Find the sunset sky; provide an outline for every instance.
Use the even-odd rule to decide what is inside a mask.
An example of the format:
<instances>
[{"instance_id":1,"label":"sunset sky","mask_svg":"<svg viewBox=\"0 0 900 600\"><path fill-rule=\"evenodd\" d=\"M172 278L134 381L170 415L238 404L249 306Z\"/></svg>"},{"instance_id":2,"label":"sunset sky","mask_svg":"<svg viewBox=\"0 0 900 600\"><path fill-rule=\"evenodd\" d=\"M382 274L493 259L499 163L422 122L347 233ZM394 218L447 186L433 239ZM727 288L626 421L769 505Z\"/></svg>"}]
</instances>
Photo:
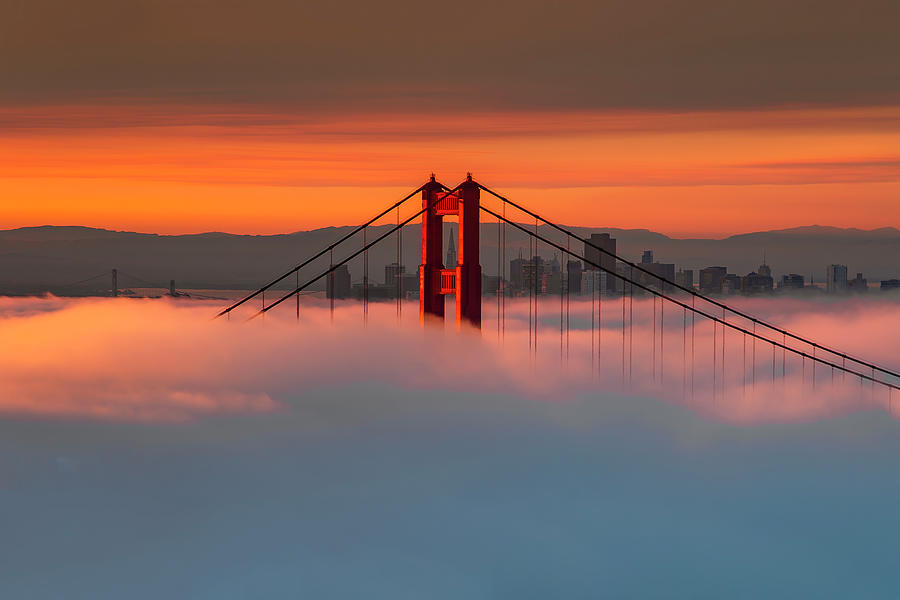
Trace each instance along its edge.
<instances>
[{"instance_id":1,"label":"sunset sky","mask_svg":"<svg viewBox=\"0 0 900 600\"><path fill-rule=\"evenodd\" d=\"M900 36L895 35L900 9L895 2L692 2L568 2L457 2L436 8L412 1L305 3L271 0L258 2L13 0L0 26L0 228L47 224L80 225L163 233L201 232L274 233L360 222L418 186L431 172L453 185L467 173L561 223L651 229L678 236L712 236L813 224L867 228L900 225Z\"/></svg>"}]
</instances>

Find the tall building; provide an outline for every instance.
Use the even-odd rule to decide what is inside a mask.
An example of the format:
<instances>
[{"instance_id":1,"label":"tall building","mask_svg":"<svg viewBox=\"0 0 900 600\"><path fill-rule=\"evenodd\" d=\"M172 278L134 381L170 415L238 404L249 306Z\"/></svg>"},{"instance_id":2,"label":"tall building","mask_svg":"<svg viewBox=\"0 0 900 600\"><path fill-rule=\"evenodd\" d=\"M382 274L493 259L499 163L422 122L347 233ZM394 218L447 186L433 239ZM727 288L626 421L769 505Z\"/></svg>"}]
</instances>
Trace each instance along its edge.
<instances>
[{"instance_id":1,"label":"tall building","mask_svg":"<svg viewBox=\"0 0 900 600\"><path fill-rule=\"evenodd\" d=\"M642 265L648 265L654 262L653 250L644 250L642 254L641 261Z\"/></svg>"},{"instance_id":2,"label":"tall building","mask_svg":"<svg viewBox=\"0 0 900 600\"><path fill-rule=\"evenodd\" d=\"M868 284L867 279L863 278L862 273L857 272L855 279L849 281L848 286L849 290L856 293L864 293L868 291Z\"/></svg>"},{"instance_id":3,"label":"tall building","mask_svg":"<svg viewBox=\"0 0 900 600\"><path fill-rule=\"evenodd\" d=\"M523 258L520 253L519 257L510 261L509 270L510 286L510 290L513 295L517 294L526 287L525 279L527 270L528 260Z\"/></svg>"},{"instance_id":4,"label":"tall building","mask_svg":"<svg viewBox=\"0 0 900 600\"><path fill-rule=\"evenodd\" d=\"M804 276L799 274L793 274L783 275L782 279L779 285L780 289L803 289L805 285Z\"/></svg>"},{"instance_id":5,"label":"tall building","mask_svg":"<svg viewBox=\"0 0 900 600\"><path fill-rule=\"evenodd\" d=\"M700 270L699 275L699 285L701 293L705 294L718 293L722 293L722 284L727 274L727 267L721 266L711 266Z\"/></svg>"},{"instance_id":6,"label":"tall building","mask_svg":"<svg viewBox=\"0 0 900 600\"><path fill-rule=\"evenodd\" d=\"M675 277L675 283L689 289L693 289L694 281L694 274L692 269L681 269L676 272Z\"/></svg>"},{"instance_id":7,"label":"tall building","mask_svg":"<svg viewBox=\"0 0 900 600\"><path fill-rule=\"evenodd\" d=\"M351 282L351 278L348 267L345 263L344 265L337 266L331 275L326 276L326 297L331 298L342 299L350 296L352 291Z\"/></svg>"},{"instance_id":8,"label":"tall building","mask_svg":"<svg viewBox=\"0 0 900 600\"><path fill-rule=\"evenodd\" d=\"M582 270L583 270L581 261L575 260L568 260L566 265L568 293L573 294L580 294L582 289Z\"/></svg>"},{"instance_id":9,"label":"tall building","mask_svg":"<svg viewBox=\"0 0 900 600\"><path fill-rule=\"evenodd\" d=\"M616 255L616 239L610 237L610 234L606 233L598 234L596 233L591 235L587 242L585 243L584 256L590 263L598 264L604 269L615 272L616 264L616 260L612 255ZM594 270L597 268L591 264L585 264L585 270ZM602 252L598 248L607 251Z\"/></svg>"},{"instance_id":10,"label":"tall building","mask_svg":"<svg viewBox=\"0 0 900 600\"><path fill-rule=\"evenodd\" d=\"M458 265L458 256L455 244L453 232L451 227L449 238L448 247L446 255L445 268L456 268Z\"/></svg>"},{"instance_id":11,"label":"tall building","mask_svg":"<svg viewBox=\"0 0 900 600\"><path fill-rule=\"evenodd\" d=\"M742 288L742 279L740 276L733 274L726 274L722 281L721 292L728 295L740 292Z\"/></svg>"},{"instance_id":12,"label":"tall building","mask_svg":"<svg viewBox=\"0 0 900 600\"><path fill-rule=\"evenodd\" d=\"M545 293L546 289L545 264L543 258L539 256L533 256L531 260L526 262L525 268L524 279L525 289L530 291L536 295Z\"/></svg>"},{"instance_id":13,"label":"tall building","mask_svg":"<svg viewBox=\"0 0 900 600\"><path fill-rule=\"evenodd\" d=\"M746 295L765 294L773 292L773 280L771 276L762 274L759 272L751 272L741 278L741 292Z\"/></svg>"},{"instance_id":14,"label":"tall building","mask_svg":"<svg viewBox=\"0 0 900 600\"><path fill-rule=\"evenodd\" d=\"M561 265L555 253L553 260L545 264L544 272L542 275L542 289L543 293L552 294L559 294L562 289L562 278Z\"/></svg>"},{"instance_id":15,"label":"tall building","mask_svg":"<svg viewBox=\"0 0 900 600\"><path fill-rule=\"evenodd\" d=\"M826 291L829 293L836 293L848 290L848 271L846 265L832 264L826 268Z\"/></svg>"},{"instance_id":16,"label":"tall building","mask_svg":"<svg viewBox=\"0 0 900 600\"><path fill-rule=\"evenodd\" d=\"M395 262L385 266L385 273L384 282L385 286L396 288L398 284L398 278L402 279L402 277L405 273L405 266L399 264Z\"/></svg>"},{"instance_id":17,"label":"tall building","mask_svg":"<svg viewBox=\"0 0 900 600\"><path fill-rule=\"evenodd\" d=\"M661 263L657 262L645 263L642 262L642 266L655 275L656 277L644 274L640 278L640 282L655 289L663 290L664 286L665 291L671 291L671 284L666 284L663 286L661 279L671 282L675 280L675 263ZM652 251L646 251L650 253L650 258L652 258Z\"/></svg>"}]
</instances>

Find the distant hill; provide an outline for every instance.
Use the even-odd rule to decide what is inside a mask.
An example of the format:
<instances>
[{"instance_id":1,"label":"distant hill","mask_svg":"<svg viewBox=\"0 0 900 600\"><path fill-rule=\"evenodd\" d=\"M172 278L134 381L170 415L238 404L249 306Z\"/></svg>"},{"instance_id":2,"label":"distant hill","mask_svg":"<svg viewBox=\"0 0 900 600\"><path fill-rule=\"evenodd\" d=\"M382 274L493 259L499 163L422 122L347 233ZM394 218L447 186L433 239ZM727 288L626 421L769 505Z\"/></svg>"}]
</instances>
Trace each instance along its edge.
<instances>
[{"instance_id":1,"label":"distant hill","mask_svg":"<svg viewBox=\"0 0 900 600\"><path fill-rule=\"evenodd\" d=\"M270 280L352 230L351 226L331 227L278 235L238 235L215 232L186 235L163 235L116 231L76 226L42 226L0 231L0 293L32 293L48 290L57 293L89 293L109 288L108 278L101 277L86 283L74 283L93 276L107 273L114 267L120 270L120 287L140 287L143 281L165 286L173 278L179 288L253 288ZM644 229L571 228L583 237L595 232L608 232L618 240L619 254L636 261L644 249L653 249L656 260L695 269L715 264L727 266L731 272L743 274L758 267L765 255L776 276L793 271L823 281L826 264L845 263L852 275L860 271L871 280L900 277L900 230L889 227L872 230L812 226L735 235L722 239L678 239ZM384 265L396 260L397 238L393 236L369 251L370 279L380 283L384 277ZM497 224L482 223L482 265L486 274L497 274ZM412 273L420 261L421 241L420 225L411 225L403 231L403 262ZM507 261L531 250L525 234L507 226ZM575 250L581 245L544 225L537 232ZM303 271L303 277L317 274L329 265L327 256ZM349 263L354 281L362 278L362 256ZM336 262L362 245L362 236L356 236L354 244L334 256ZM371 228L367 235L369 241L388 230L390 225ZM541 243L536 251L549 258L555 251Z\"/></svg>"}]
</instances>

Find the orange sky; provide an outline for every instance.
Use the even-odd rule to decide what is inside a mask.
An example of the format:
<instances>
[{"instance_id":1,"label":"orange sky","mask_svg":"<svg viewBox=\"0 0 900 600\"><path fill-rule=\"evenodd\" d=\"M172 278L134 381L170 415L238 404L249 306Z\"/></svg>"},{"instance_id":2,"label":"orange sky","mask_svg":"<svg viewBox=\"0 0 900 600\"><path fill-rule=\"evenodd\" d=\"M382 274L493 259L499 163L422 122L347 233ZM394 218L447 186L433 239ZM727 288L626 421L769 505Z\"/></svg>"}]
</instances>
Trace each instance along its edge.
<instances>
[{"instance_id":1,"label":"orange sky","mask_svg":"<svg viewBox=\"0 0 900 600\"><path fill-rule=\"evenodd\" d=\"M299 114L288 109L139 103L0 108L0 228L47 224L71 224L162 233L184 233L217 230L238 233L274 233L360 222L418 186L433 170L444 183L454 185L470 170L482 182L558 221L569 224L651 229L678 236L712 236L813 224L867 228L900 225L900 106L673 112L630 111L379 114L314 112Z\"/></svg>"}]
</instances>

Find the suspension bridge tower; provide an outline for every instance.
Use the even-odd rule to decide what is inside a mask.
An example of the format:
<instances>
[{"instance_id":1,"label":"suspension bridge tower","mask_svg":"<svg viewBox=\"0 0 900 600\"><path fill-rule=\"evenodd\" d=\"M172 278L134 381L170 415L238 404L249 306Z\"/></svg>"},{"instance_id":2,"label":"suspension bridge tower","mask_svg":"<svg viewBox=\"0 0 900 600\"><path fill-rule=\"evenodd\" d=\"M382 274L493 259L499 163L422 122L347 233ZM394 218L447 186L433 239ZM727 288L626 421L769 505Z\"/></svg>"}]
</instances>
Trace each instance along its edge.
<instances>
[{"instance_id":1,"label":"suspension bridge tower","mask_svg":"<svg viewBox=\"0 0 900 600\"><path fill-rule=\"evenodd\" d=\"M470 175L455 191L446 192L433 176L422 190L423 213L422 232L422 263L419 268L420 306L420 318L423 322L444 318L444 295L455 295L457 324L465 323L480 328L481 324L481 279L479 222L480 202L480 188ZM455 268L446 268L442 261L443 237L443 216L458 215L458 263Z\"/></svg>"}]
</instances>

